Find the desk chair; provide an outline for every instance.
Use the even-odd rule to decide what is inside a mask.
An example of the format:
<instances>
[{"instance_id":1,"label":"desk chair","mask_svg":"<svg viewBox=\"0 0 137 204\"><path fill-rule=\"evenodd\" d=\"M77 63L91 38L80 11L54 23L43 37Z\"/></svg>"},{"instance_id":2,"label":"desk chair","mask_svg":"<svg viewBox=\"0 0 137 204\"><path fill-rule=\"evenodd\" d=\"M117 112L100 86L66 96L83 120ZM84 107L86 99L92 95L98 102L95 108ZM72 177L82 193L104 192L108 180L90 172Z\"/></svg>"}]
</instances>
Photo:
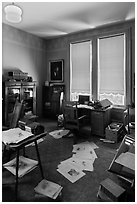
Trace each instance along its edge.
<instances>
[{"instance_id":1,"label":"desk chair","mask_svg":"<svg viewBox=\"0 0 137 204\"><path fill-rule=\"evenodd\" d=\"M8 126L4 126L3 125L2 130L5 131L11 128L16 128L18 123L18 121L20 118L23 106L23 102L24 101L20 102L17 100L16 100L13 112L10 114L9 119L9 124ZM9 150L7 146L2 143L2 157L3 161L5 156L6 156L6 153L9 153L7 154L7 158L9 161L11 154L12 150Z\"/></svg>"},{"instance_id":2,"label":"desk chair","mask_svg":"<svg viewBox=\"0 0 137 204\"><path fill-rule=\"evenodd\" d=\"M90 135L91 133L91 128L88 124L88 127L86 123L86 117L88 116L84 115L79 116L78 111L77 102L68 101L64 101L63 104L63 110L64 122L64 126L65 128L70 130L76 134L76 136L81 136L81 134L86 134L87 128L90 129Z\"/></svg>"},{"instance_id":3,"label":"desk chair","mask_svg":"<svg viewBox=\"0 0 137 204\"><path fill-rule=\"evenodd\" d=\"M126 122L125 126L126 124L128 129L128 134L130 134L131 130L131 129L135 129L135 105L133 104L129 105L128 104L126 111L124 112L125 124Z\"/></svg>"},{"instance_id":4,"label":"desk chair","mask_svg":"<svg viewBox=\"0 0 137 204\"><path fill-rule=\"evenodd\" d=\"M7 125L8 126L2 126L2 130L5 131L3 130L8 130L8 129L17 127L18 121L20 119L22 112L23 105L23 101L19 102L18 99L17 99L14 106L13 112L9 114L8 121L6 121Z\"/></svg>"}]
</instances>

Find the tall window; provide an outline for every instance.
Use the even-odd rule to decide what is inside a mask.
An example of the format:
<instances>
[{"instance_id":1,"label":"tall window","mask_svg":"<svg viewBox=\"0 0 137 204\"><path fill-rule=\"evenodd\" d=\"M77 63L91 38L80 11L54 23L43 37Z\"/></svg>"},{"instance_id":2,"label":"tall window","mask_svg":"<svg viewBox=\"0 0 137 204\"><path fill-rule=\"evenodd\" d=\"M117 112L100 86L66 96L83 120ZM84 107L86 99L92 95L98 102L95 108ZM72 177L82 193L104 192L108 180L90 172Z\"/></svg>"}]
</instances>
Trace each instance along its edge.
<instances>
[{"instance_id":1,"label":"tall window","mask_svg":"<svg viewBox=\"0 0 137 204\"><path fill-rule=\"evenodd\" d=\"M113 104L118 105L124 105L125 103L125 37L124 33L119 35L111 36L98 39L98 99L101 100L106 98L110 100Z\"/></svg>"},{"instance_id":2,"label":"tall window","mask_svg":"<svg viewBox=\"0 0 137 204\"><path fill-rule=\"evenodd\" d=\"M87 95L91 96L92 95L91 90L91 83L92 69L91 65L92 53L92 46L91 41L85 41L87 42L83 42L70 44L70 100L78 100L78 96L81 95Z\"/></svg>"}]
</instances>

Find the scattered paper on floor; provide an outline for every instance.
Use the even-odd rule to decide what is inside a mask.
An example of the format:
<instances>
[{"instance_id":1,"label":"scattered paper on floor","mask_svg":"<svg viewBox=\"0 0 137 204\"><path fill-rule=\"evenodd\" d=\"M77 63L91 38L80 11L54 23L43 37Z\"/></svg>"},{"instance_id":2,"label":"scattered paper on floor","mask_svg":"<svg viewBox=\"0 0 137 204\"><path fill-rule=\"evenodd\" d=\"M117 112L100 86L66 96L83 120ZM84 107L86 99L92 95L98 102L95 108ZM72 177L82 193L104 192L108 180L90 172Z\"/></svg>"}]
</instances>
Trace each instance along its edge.
<instances>
[{"instance_id":1,"label":"scattered paper on floor","mask_svg":"<svg viewBox=\"0 0 137 204\"><path fill-rule=\"evenodd\" d=\"M70 131L65 129L66 130L62 129L60 130L55 130L49 133L50 135L56 139L59 139L69 134Z\"/></svg>"},{"instance_id":2,"label":"scattered paper on floor","mask_svg":"<svg viewBox=\"0 0 137 204\"><path fill-rule=\"evenodd\" d=\"M63 164L65 165L60 165L58 169L56 170L59 172L70 181L73 183L75 182L85 175L85 173L81 170L77 168L73 165L69 164Z\"/></svg>"},{"instance_id":3,"label":"scattered paper on floor","mask_svg":"<svg viewBox=\"0 0 137 204\"><path fill-rule=\"evenodd\" d=\"M85 175L85 172L82 171L91 171L91 173L94 169L94 165L93 167L94 162L97 157L96 153L95 153L94 149L98 148L98 147L95 143L86 141L78 144L73 145L73 151L72 149L73 154L72 157L69 158L63 161L62 160L58 166L58 167L57 171L67 178L67 179L73 183L77 181L79 179ZM73 174L71 173L74 172L74 174L73 176L69 174Z\"/></svg>"},{"instance_id":4,"label":"scattered paper on floor","mask_svg":"<svg viewBox=\"0 0 137 204\"><path fill-rule=\"evenodd\" d=\"M93 162L90 160L88 160L84 159L86 160L79 159L75 157L70 157L70 158L61 162L58 166L59 169L59 165L60 166L64 164L69 164L69 163L77 168L81 170L89 171L93 171Z\"/></svg>"}]
</instances>

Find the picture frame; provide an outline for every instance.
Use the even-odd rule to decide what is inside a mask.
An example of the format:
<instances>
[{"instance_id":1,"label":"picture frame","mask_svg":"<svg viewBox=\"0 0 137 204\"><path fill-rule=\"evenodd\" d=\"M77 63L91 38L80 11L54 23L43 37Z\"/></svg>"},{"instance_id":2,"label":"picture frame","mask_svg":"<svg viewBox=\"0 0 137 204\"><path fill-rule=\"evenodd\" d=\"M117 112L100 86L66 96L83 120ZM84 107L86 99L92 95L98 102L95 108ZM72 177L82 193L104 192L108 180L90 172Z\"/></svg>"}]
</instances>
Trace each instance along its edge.
<instances>
[{"instance_id":1,"label":"picture frame","mask_svg":"<svg viewBox=\"0 0 137 204\"><path fill-rule=\"evenodd\" d=\"M63 74L64 70L63 71L64 67L63 68L64 63L62 59L60 60L54 60L49 62L49 68L50 82L61 82L59 83L63 82L64 78Z\"/></svg>"}]
</instances>

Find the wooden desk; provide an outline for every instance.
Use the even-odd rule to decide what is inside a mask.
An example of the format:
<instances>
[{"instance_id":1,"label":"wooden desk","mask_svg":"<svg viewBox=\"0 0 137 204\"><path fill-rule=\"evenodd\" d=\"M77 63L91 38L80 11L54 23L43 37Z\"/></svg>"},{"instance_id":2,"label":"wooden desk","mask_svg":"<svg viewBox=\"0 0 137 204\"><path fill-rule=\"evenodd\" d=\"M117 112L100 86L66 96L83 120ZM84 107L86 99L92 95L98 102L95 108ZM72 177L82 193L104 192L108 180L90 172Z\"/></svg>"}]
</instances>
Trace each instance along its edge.
<instances>
[{"instance_id":1,"label":"wooden desk","mask_svg":"<svg viewBox=\"0 0 137 204\"><path fill-rule=\"evenodd\" d=\"M91 111L91 124L92 134L98 135L102 137L105 137L105 129L111 122L111 107L107 108L103 110L93 109Z\"/></svg>"},{"instance_id":2,"label":"wooden desk","mask_svg":"<svg viewBox=\"0 0 137 204\"><path fill-rule=\"evenodd\" d=\"M94 109L93 107L85 105L78 105L79 112L80 114L84 114L88 115L89 121L91 125L91 130L92 134L97 135L103 137L105 137L105 129L111 122L111 109L113 108L109 107L103 110L101 109Z\"/></svg>"},{"instance_id":3,"label":"wooden desk","mask_svg":"<svg viewBox=\"0 0 137 204\"><path fill-rule=\"evenodd\" d=\"M25 146L33 142L35 143L36 153L37 153L38 163L40 170L42 178L43 180L44 178L44 176L42 167L41 163L40 156L37 143L37 140L43 137L48 133L47 132L37 135L33 135L23 140L18 143L14 144L8 144L9 148L15 149L17 153L16 156L16 176L15 191L15 198L17 202L18 188L18 177L19 161L19 156L20 150L25 148Z\"/></svg>"}]
</instances>

